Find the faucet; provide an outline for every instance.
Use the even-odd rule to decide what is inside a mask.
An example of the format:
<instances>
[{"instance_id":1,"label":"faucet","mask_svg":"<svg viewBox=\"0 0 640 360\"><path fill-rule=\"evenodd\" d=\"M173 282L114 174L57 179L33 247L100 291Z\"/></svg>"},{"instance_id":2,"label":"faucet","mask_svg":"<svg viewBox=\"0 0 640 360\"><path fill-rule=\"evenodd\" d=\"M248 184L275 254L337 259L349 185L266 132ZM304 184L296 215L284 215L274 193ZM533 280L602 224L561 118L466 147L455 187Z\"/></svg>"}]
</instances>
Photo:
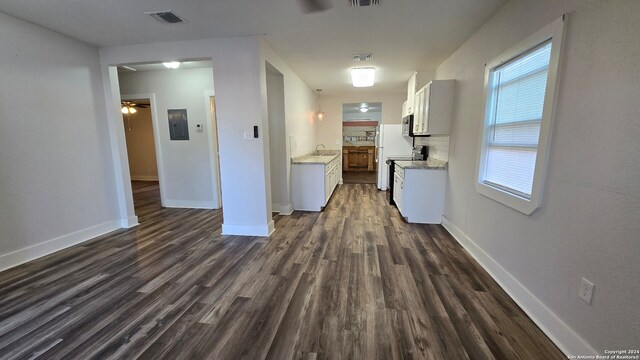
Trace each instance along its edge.
<instances>
[{"instance_id":1,"label":"faucet","mask_svg":"<svg viewBox=\"0 0 640 360\"><path fill-rule=\"evenodd\" d=\"M315 152L316 156L319 152L318 148L319 148L321 145L324 151L326 148L324 144L318 144L316 147Z\"/></svg>"}]
</instances>

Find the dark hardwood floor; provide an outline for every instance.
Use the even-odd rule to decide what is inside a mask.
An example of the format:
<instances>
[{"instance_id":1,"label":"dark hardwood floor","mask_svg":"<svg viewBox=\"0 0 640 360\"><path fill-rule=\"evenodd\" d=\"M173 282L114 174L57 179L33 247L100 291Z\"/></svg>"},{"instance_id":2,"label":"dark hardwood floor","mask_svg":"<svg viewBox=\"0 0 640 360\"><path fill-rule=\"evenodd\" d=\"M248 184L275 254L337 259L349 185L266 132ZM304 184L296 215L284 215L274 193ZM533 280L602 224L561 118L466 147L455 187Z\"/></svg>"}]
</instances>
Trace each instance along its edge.
<instances>
[{"instance_id":1,"label":"dark hardwood floor","mask_svg":"<svg viewBox=\"0 0 640 360\"><path fill-rule=\"evenodd\" d=\"M377 184L377 171L363 171L359 172L353 171L343 171L343 182L346 184Z\"/></svg>"},{"instance_id":2,"label":"dark hardwood floor","mask_svg":"<svg viewBox=\"0 0 640 360\"><path fill-rule=\"evenodd\" d=\"M291 216L277 216L277 230L270 239L220 235L221 211L160 208L157 184L139 183L133 184L140 227L115 232L18 267L0 273L0 359L422 359L561 359L565 358L551 342L441 226L407 225L372 185L341 185L323 213L296 212Z\"/></svg>"}]
</instances>

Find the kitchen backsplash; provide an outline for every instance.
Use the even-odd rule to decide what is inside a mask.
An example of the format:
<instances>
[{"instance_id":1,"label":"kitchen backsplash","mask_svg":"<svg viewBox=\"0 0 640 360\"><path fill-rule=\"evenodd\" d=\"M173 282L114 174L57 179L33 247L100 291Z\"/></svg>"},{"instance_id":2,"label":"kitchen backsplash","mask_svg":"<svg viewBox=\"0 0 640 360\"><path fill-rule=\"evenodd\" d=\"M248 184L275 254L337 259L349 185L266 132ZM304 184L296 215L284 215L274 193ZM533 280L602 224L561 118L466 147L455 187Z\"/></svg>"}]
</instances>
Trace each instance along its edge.
<instances>
[{"instance_id":1,"label":"kitchen backsplash","mask_svg":"<svg viewBox=\"0 0 640 360\"><path fill-rule=\"evenodd\" d=\"M449 153L449 136L433 136L429 137L415 137L415 145L425 145L429 146L429 157L440 160L444 161L448 161Z\"/></svg>"}]
</instances>

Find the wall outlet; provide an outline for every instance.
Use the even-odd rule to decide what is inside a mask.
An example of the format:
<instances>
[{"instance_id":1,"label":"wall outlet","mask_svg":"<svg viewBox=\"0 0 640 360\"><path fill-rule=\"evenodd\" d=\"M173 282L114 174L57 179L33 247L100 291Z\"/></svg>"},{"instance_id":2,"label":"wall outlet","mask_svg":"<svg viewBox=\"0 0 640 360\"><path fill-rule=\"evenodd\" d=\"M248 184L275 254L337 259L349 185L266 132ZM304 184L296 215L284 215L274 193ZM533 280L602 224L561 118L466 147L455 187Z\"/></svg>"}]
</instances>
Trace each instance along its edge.
<instances>
[{"instance_id":1,"label":"wall outlet","mask_svg":"<svg viewBox=\"0 0 640 360\"><path fill-rule=\"evenodd\" d=\"M592 283L588 280L582 277L581 281L579 291L578 293L579 297L587 303L590 304L593 296L594 284Z\"/></svg>"}]
</instances>

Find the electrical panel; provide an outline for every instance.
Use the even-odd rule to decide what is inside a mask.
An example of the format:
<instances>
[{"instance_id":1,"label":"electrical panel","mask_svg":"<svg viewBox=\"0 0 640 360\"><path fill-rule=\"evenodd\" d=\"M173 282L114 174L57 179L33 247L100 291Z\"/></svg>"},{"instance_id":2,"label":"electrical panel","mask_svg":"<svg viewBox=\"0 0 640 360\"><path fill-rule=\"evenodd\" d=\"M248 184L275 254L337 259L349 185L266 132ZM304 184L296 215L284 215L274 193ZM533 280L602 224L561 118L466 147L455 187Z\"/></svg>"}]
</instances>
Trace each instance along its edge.
<instances>
[{"instance_id":1,"label":"electrical panel","mask_svg":"<svg viewBox=\"0 0 640 360\"><path fill-rule=\"evenodd\" d=\"M188 122L186 109L169 109L168 113L170 140L189 140Z\"/></svg>"}]
</instances>

